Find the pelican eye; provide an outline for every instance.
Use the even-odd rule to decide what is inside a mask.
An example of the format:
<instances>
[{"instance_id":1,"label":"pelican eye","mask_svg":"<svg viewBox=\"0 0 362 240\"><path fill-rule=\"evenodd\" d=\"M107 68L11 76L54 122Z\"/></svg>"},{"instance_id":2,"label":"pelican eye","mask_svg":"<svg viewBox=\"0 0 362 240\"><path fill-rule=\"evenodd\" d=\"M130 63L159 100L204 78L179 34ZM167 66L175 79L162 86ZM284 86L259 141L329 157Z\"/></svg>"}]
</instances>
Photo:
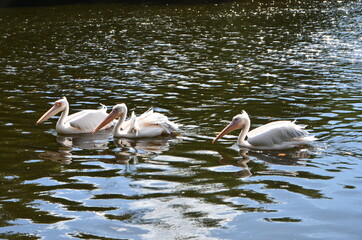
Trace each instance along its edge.
<instances>
[{"instance_id":1,"label":"pelican eye","mask_svg":"<svg viewBox=\"0 0 362 240\"><path fill-rule=\"evenodd\" d=\"M119 114L120 113L120 109L115 107L115 108L112 109L112 112L116 114Z\"/></svg>"},{"instance_id":2,"label":"pelican eye","mask_svg":"<svg viewBox=\"0 0 362 240\"><path fill-rule=\"evenodd\" d=\"M242 119L239 117L234 117L232 121L240 121Z\"/></svg>"},{"instance_id":3,"label":"pelican eye","mask_svg":"<svg viewBox=\"0 0 362 240\"><path fill-rule=\"evenodd\" d=\"M62 103L60 102L55 102L55 104L57 107L61 107L62 105Z\"/></svg>"}]
</instances>

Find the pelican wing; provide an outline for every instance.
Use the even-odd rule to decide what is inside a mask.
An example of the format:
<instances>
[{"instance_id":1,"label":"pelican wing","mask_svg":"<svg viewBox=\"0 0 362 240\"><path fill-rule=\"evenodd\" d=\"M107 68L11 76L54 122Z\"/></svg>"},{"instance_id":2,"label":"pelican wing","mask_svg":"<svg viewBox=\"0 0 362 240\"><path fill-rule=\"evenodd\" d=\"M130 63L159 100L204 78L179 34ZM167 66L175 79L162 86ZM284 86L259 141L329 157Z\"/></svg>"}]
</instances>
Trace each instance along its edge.
<instances>
[{"instance_id":1,"label":"pelican wing","mask_svg":"<svg viewBox=\"0 0 362 240\"><path fill-rule=\"evenodd\" d=\"M174 123L170 121L166 121L168 122L161 123L160 126L165 130L167 134L171 134L176 132L178 131L178 127L177 124Z\"/></svg>"},{"instance_id":2,"label":"pelican wing","mask_svg":"<svg viewBox=\"0 0 362 240\"><path fill-rule=\"evenodd\" d=\"M107 115L107 107L105 105L101 104L101 108L100 109L96 109L92 110L94 109L83 110L72 114L67 117L66 122L70 123L71 122L74 120L81 118L89 112L89 111L104 112L105 115ZM100 114L102 113L98 113L102 116L104 116Z\"/></svg>"},{"instance_id":3,"label":"pelican wing","mask_svg":"<svg viewBox=\"0 0 362 240\"><path fill-rule=\"evenodd\" d=\"M170 134L178 130L178 128L176 124L168 120L168 117L160 113L154 112L152 108L148 110L140 116L137 120L140 129L141 128L145 128L160 127L168 134Z\"/></svg>"},{"instance_id":4,"label":"pelican wing","mask_svg":"<svg viewBox=\"0 0 362 240\"><path fill-rule=\"evenodd\" d=\"M83 132L92 132L98 125L100 123L105 119L108 115L105 110L106 109L100 109L96 110L84 110L68 116L67 121L70 125L71 126Z\"/></svg>"},{"instance_id":5,"label":"pelican wing","mask_svg":"<svg viewBox=\"0 0 362 240\"><path fill-rule=\"evenodd\" d=\"M148 116L153 113L153 109L152 108L148 109L148 110L138 117L137 118L133 111L130 118L122 124L122 129L128 131L126 132L130 132L130 129L134 129L135 125L137 125L137 129L141 128L140 127L138 123L148 121L144 119Z\"/></svg>"},{"instance_id":6,"label":"pelican wing","mask_svg":"<svg viewBox=\"0 0 362 240\"><path fill-rule=\"evenodd\" d=\"M271 146L288 142L308 136L308 132L304 130L304 126L297 125L293 122L289 121L277 121L259 127L251 131L247 134L249 143L254 146Z\"/></svg>"},{"instance_id":7,"label":"pelican wing","mask_svg":"<svg viewBox=\"0 0 362 240\"><path fill-rule=\"evenodd\" d=\"M141 121L153 121L152 115L155 114L152 107L150 108L138 117L138 120Z\"/></svg>"},{"instance_id":8,"label":"pelican wing","mask_svg":"<svg viewBox=\"0 0 362 240\"><path fill-rule=\"evenodd\" d=\"M129 123L128 128L128 133L136 133L136 135L138 135L139 129L138 122L139 124L139 118L138 120L134 111L133 111L131 115L131 117L129 121L127 122Z\"/></svg>"}]
</instances>

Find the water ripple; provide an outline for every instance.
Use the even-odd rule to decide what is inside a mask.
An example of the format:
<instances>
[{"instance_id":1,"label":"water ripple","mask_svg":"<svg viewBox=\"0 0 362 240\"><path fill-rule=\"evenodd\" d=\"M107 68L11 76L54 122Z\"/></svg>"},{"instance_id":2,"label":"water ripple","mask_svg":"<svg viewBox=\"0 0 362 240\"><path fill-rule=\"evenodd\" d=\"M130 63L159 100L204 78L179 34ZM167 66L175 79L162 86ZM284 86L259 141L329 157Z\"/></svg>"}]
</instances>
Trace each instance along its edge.
<instances>
[{"instance_id":1,"label":"water ripple","mask_svg":"<svg viewBox=\"0 0 362 240\"><path fill-rule=\"evenodd\" d=\"M230 3L187 5L90 4L37 8L2 9L0 43L1 109L0 132L2 141L0 181L0 226L2 238L80 238L84 239L117 238L149 239L160 238L235 239L242 235L260 239L283 238L312 239L316 238L357 239L360 235L360 209L357 201L361 182L361 122L360 69L361 55L360 26L361 6L359 2L237 2ZM72 112L98 107L101 102L109 108L124 101L137 115L152 107L181 125L181 134L175 138L162 138L135 140L113 138L111 132L74 136L58 135L55 130L55 118L36 126L35 122L60 96L67 96ZM216 144L211 144L212 139L242 108L249 113L253 128L275 120L296 120L320 140L306 148L284 151L253 151L236 147L236 134L232 133Z\"/></svg>"}]
</instances>

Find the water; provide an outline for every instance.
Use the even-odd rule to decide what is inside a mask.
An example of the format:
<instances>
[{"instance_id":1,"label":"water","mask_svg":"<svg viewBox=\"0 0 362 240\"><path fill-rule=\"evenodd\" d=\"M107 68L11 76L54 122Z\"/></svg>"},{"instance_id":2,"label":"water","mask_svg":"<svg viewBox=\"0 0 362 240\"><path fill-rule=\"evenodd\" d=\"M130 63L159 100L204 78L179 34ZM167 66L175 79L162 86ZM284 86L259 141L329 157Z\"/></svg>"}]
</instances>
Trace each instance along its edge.
<instances>
[{"instance_id":1,"label":"water","mask_svg":"<svg viewBox=\"0 0 362 240\"><path fill-rule=\"evenodd\" d=\"M187 5L96 4L30 8L0 9L0 46L1 110L0 129L1 138L0 179L0 238L7 239L315 239L360 239L362 212L360 206L362 175L361 126L362 6L360 1L316 2L305 1L296 3L276 2L265 3L245 2ZM152 107L182 125L181 135L175 138L160 138L139 140L115 139L106 132L94 135L60 136L55 131L56 117L40 125L35 125L36 120L61 96L67 96L72 112L99 107L100 102L110 107L124 101L130 109L139 114ZM214 144L211 139L243 108L250 114L253 128L274 120L295 120L308 126L309 131L320 139L308 148L284 151L239 151L235 146L237 131Z\"/></svg>"}]
</instances>

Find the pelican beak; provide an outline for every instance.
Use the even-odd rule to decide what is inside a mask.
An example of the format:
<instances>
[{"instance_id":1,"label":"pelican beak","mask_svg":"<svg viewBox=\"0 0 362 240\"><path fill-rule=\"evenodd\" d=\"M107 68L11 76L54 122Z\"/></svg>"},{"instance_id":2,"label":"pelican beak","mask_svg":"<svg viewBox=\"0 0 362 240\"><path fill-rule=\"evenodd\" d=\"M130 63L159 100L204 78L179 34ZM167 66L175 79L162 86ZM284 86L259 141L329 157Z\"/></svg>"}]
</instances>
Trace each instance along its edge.
<instances>
[{"instance_id":1,"label":"pelican beak","mask_svg":"<svg viewBox=\"0 0 362 240\"><path fill-rule=\"evenodd\" d=\"M228 124L215 138L212 142L213 143L214 143L224 136L225 135L241 127L239 125L238 123L240 122L238 120L234 120Z\"/></svg>"},{"instance_id":2,"label":"pelican beak","mask_svg":"<svg viewBox=\"0 0 362 240\"><path fill-rule=\"evenodd\" d=\"M45 121L51 117L55 115L63 110L61 106L61 105L56 104L48 110L44 115L40 117L38 121L37 120L36 124L39 124Z\"/></svg>"},{"instance_id":3,"label":"pelican beak","mask_svg":"<svg viewBox=\"0 0 362 240\"><path fill-rule=\"evenodd\" d=\"M92 132L93 135L95 133L104 127L105 126L112 122L115 118L119 117L119 113L114 112L116 111L111 111L107 117L100 123L98 125Z\"/></svg>"}]
</instances>

